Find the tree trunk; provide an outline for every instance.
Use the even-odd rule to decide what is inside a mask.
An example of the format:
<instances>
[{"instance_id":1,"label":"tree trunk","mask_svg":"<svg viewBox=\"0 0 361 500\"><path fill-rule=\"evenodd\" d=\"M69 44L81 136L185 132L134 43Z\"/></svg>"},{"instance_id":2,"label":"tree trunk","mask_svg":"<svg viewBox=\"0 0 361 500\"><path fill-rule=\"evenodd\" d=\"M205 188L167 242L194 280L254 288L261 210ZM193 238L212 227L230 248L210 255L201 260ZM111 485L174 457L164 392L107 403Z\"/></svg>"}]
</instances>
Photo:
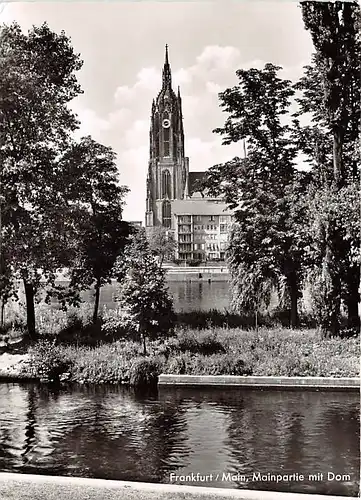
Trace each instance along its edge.
<instances>
[{"instance_id":1,"label":"tree trunk","mask_svg":"<svg viewBox=\"0 0 361 500\"><path fill-rule=\"evenodd\" d=\"M0 326L2 327L4 326L5 318L5 308L6 302L4 298L1 301L1 307L0 322Z\"/></svg>"},{"instance_id":2,"label":"tree trunk","mask_svg":"<svg viewBox=\"0 0 361 500\"><path fill-rule=\"evenodd\" d=\"M336 129L333 133L333 162L334 178L335 184L337 188L341 188L344 182L343 162L342 155L342 151L343 139L342 134L340 130Z\"/></svg>"},{"instance_id":3,"label":"tree trunk","mask_svg":"<svg viewBox=\"0 0 361 500\"><path fill-rule=\"evenodd\" d=\"M92 320L93 324L96 324L98 319L98 313L100 300L100 296L101 284L100 278L97 278L95 286L95 298L93 314L93 318Z\"/></svg>"},{"instance_id":4,"label":"tree trunk","mask_svg":"<svg viewBox=\"0 0 361 500\"><path fill-rule=\"evenodd\" d=\"M259 325L259 308L260 298L260 294L261 293L257 292L255 304L255 332L258 333Z\"/></svg>"},{"instance_id":5,"label":"tree trunk","mask_svg":"<svg viewBox=\"0 0 361 500\"><path fill-rule=\"evenodd\" d=\"M143 348L143 353L145 357L147 355L146 342L146 336L144 331L142 331Z\"/></svg>"},{"instance_id":6,"label":"tree trunk","mask_svg":"<svg viewBox=\"0 0 361 500\"><path fill-rule=\"evenodd\" d=\"M24 278L24 286L26 301L27 326L28 334L31 340L35 340L36 336L35 323L35 308L34 301L35 295L34 288L32 283L28 282Z\"/></svg>"},{"instance_id":7,"label":"tree trunk","mask_svg":"<svg viewBox=\"0 0 361 500\"><path fill-rule=\"evenodd\" d=\"M321 325L322 336L325 338L338 336L340 328L341 293L341 273L339 269L337 255L333 248L336 242L331 240L333 235L329 235L330 240L327 243L327 247L323 265L324 298Z\"/></svg>"}]
</instances>

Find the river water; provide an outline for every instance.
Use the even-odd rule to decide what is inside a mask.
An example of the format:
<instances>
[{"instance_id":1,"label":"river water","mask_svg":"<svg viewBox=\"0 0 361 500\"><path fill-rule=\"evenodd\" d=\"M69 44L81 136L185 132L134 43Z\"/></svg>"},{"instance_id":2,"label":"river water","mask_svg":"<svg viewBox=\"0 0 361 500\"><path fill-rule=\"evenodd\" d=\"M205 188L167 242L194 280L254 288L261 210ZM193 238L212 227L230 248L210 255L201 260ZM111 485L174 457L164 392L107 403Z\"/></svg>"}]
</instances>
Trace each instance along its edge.
<instances>
[{"instance_id":1,"label":"river water","mask_svg":"<svg viewBox=\"0 0 361 500\"><path fill-rule=\"evenodd\" d=\"M178 478L178 483L227 488L242 488L356 496L358 491L359 465L359 394L344 392L281 391L169 388L161 388L155 394L141 394L119 386L90 388L76 387L66 390L52 390L47 387L33 384L0 384L0 471L64 475L153 482L168 482L181 475L198 474L209 477L206 482L192 482L191 478ZM266 474L298 475L298 479L276 482ZM343 476L339 480L333 479L337 473Z\"/></svg>"},{"instance_id":2,"label":"river water","mask_svg":"<svg viewBox=\"0 0 361 500\"><path fill-rule=\"evenodd\" d=\"M204 281L182 281L178 282L168 282L169 293L173 297L174 307L177 312L183 311L206 310L216 309L220 310L229 309L230 302L229 289L229 283L226 281L213 281L209 283ZM117 285L109 285L104 287L101 292L101 307L111 308L115 306L115 298L117 294ZM94 299L92 290L83 295L84 300L89 303L93 303Z\"/></svg>"}]
</instances>

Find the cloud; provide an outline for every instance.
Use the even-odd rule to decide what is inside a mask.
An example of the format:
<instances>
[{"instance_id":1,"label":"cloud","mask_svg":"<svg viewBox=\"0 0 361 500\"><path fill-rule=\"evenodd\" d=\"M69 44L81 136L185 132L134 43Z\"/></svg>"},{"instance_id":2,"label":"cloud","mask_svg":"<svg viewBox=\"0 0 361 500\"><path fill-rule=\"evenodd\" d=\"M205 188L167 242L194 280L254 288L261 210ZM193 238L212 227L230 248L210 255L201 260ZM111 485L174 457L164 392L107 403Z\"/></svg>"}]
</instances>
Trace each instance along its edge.
<instances>
[{"instance_id":1,"label":"cloud","mask_svg":"<svg viewBox=\"0 0 361 500\"><path fill-rule=\"evenodd\" d=\"M117 162L119 168L120 182L130 188L130 192L126 199L126 205L124 209L124 218L128 220L144 220L146 189L146 179L148 156L149 149L147 145L142 145L135 148L130 148L125 150L119 154Z\"/></svg>"},{"instance_id":2,"label":"cloud","mask_svg":"<svg viewBox=\"0 0 361 500\"><path fill-rule=\"evenodd\" d=\"M136 120L129 129L125 132L124 139L124 144L126 148L139 148L139 146L143 145L148 142L147 134L149 131L149 122L146 120Z\"/></svg>"},{"instance_id":3,"label":"cloud","mask_svg":"<svg viewBox=\"0 0 361 500\"><path fill-rule=\"evenodd\" d=\"M221 71L230 68L234 68L240 57L240 52L237 48L229 46L223 47L215 45L205 47L201 54L197 58L197 67L204 71L209 72Z\"/></svg>"},{"instance_id":4,"label":"cloud","mask_svg":"<svg viewBox=\"0 0 361 500\"><path fill-rule=\"evenodd\" d=\"M117 87L114 97L115 101L117 104L128 103L132 101L135 95L134 89L132 89L128 86L124 85Z\"/></svg>"},{"instance_id":5,"label":"cloud","mask_svg":"<svg viewBox=\"0 0 361 500\"><path fill-rule=\"evenodd\" d=\"M226 146L222 145L220 136L208 141L204 141L195 137L190 137L186 142L186 153L190 158L190 171L203 171L208 170L211 166L228 161L236 156L242 156L242 147L237 143Z\"/></svg>"},{"instance_id":6,"label":"cloud","mask_svg":"<svg viewBox=\"0 0 361 500\"><path fill-rule=\"evenodd\" d=\"M84 107L79 107L75 100L71 107L73 111L77 114L80 122L80 128L76 131L75 136L78 140L81 137L89 135L93 136L94 139L99 141L102 137L102 133L110 128L110 124L108 119L104 119L98 116L96 112L90 108Z\"/></svg>"},{"instance_id":7,"label":"cloud","mask_svg":"<svg viewBox=\"0 0 361 500\"><path fill-rule=\"evenodd\" d=\"M215 82L209 81L207 82L206 83L206 87L209 93L210 92L212 94L217 94L221 92L223 90L221 86Z\"/></svg>"},{"instance_id":8,"label":"cloud","mask_svg":"<svg viewBox=\"0 0 361 500\"><path fill-rule=\"evenodd\" d=\"M137 76L137 81L134 87L136 89L143 89L147 90L156 91L159 89L160 77L160 71L152 67L150 68L144 68L140 70Z\"/></svg>"},{"instance_id":9,"label":"cloud","mask_svg":"<svg viewBox=\"0 0 361 500\"><path fill-rule=\"evenodd\" d=\"M129 127L133 120L133 113L131 109L127 108L119 108L114 111L110 112L108 116L109 128L116 130L121 130L124 128Z\"/></svg>"},{"instance_id":10,"label":"cloud","mask_svg":"<svg viewBox=\"0 0 361 500\"><path fill-rule=\"evenodd\" d=\"M139 95L145 91L148 93L152 92L155 93L159 89L161 78L161 72L153 67L149 68L143 68L137 73L136 81L133 86L123 85L118 86L115 91L114 96L115 104L120 106L126 104L132 103L139 98Z\"/></svg>"},{"instance_id":11,"label":"cloud","mask_svg":"<svg viewBox=\"0 0 361 500\"><path fill-rule=\"evenodd\" d=\"M192 76L191 71L188 70L190 69L180 68L178 71L174 72L172 77L175 84L175 87L185 85L189 85L192 81Z\"/></svg>"}]
</instances>

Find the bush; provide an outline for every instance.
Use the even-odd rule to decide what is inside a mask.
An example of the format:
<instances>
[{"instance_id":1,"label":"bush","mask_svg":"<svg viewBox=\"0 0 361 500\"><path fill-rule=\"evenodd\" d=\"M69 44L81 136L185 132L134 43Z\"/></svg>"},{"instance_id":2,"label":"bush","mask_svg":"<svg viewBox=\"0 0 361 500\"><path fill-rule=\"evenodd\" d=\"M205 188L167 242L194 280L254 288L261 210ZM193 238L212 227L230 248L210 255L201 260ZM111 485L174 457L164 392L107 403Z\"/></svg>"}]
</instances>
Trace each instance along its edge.
<instances>
[{"instance_id":1,"label":"bush","mask_svg":"<svg viewBox=\"0 0 361 500\"><path fill-rule=\"evenodd\" d=\"M57 334L56 339L57 343L75 345L96 345L104 341L104 336L102 332L102 321L100 319L94 324L79 317L75 314L71 314L68 319L67 325Z\"/></svg>"},{"instance_id":2,"label":"bush","mask_svg":"<svg viewBox=\"0 0 361 500\"><path fill-rule=\"evenodd\" d=\"M207 311L199 311L181 312L177 314L176 322L178 326L201 329L216 327L227 328L240 328L250 330L255 328L255 318L254 314L242 314L225 310L223 311L214 309ZM276 310L271 313L260 314L258 318L258 326L261 327L273 328L281 326L288 328L290 321L290 315L289 311L278 311ZM314 318L311 314L302 313L299 318L301 327L311 328L315 328L316 322Z\"/></svg>"},{"instance_id":3,"label":"bush","mask_svg":"<svg viewBox=\"0 0 361 500\"><path fill-rule=\"evenodd\" d=\"M192 353L207 355L211 355L217 353L225 353L225 347L221 343L216 337L216 333L213 331L188 331L184 330L178 333L177 340L174 347L183 352L188 351Z\"/></svg>"},{"instance_id":4,"label":"bush","mask_svg":"<svg viewBox=\"0 0 361 500\"><path fill-rule=\"evenodd\" d=\"M177 374L198 375L251 375L252 371L251 367L239 354L215 354L205 357L198 354L192 354L189 352L185 352L169 359L165 367L167 373Z\"/></svg>"},{"instance_id":5,"label":"bush","mask_svg":"<svg viewBox=\"0 0 361 500\"><path fill-rule=\"evenodd\" d=\"M124 339L129 337L129 331L126 327L126 320L121 309L113 309L105 310L102 316L102 331L107 339L117 340L118 339Z\"/></svg>"},{"instance_id":6,"label":"bush","mask_svg":"<svg viewBox=\"0 0 361 500\"><path fill-rule=\"evenodd\" d=\"M64 350L56 346L54 342L45 341L41 341L29 349L29 362L26 368L27 373L32 377L48 381L59 381L60 377L65 373L69 373L71 369L72 365L71 359L69 358Z\"/></svg>"},{"instance_id":7,"label":"bush","mask_svg":"<svg viewBox=\"0 0 361 500\"><path fill-rule=\"evenodd\" d=\"M74 382L94 384L113 383L127 383L129 380L129 372L130 362L125 355L123 355L116 350L104 349L104 347L110 348L111 346L104 346L97 348L80 348L76 354L71 378Z\"/></svg>"},{"instance_id":8,"label":"bush","mask_svg":"<svg viewBox=\"0 0 361 500\"><path fill-rule=\"evenodd\" d=\"M129 381L132 386L140 388L145 387L155 386L157 383L159 375L161 371L161 364L158 359L146 358L137 358L132 364L130 368L129 375Z\"/></svg>"}]
</instances>

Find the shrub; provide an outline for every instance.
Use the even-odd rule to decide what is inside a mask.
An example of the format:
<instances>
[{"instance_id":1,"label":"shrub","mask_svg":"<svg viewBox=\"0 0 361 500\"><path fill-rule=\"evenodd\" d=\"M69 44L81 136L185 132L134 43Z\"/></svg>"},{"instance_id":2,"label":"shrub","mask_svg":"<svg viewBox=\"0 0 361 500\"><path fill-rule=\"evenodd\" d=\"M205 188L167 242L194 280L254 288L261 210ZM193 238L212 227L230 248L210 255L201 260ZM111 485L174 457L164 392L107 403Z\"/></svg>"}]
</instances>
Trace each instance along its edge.
<instances>
[{"instance_id":1,"label":"shrub","mask_svg":"<svg viewBox=\"0 0 361 500\"><path fill-rule=\"evenodd\" d=\"M189 331L183 330L178 334L177 338L177 342L174 347L176 347L182 352L188 351L192 353L196 353L205 355L209 355L222 352L225 352L225 347L221 343L216 337L216 333L213 331Z\"/></svg>"},{"instance_id":2,"label":"shrub","mask_svg":"<svg viewBox=\"0 0 361 500\"><path fill-rule=\"evenodd\" d=\"M41 380L54 381L58 381L61 375L70 371L72 364L71 360L62 349L56 346L54 342L44 341L45 340L39 342L29 349L29 362L26 367L27 373L29 373L31 377L38 378Z\"/></svg>"},{"instance_id":3,"label":"shrub","mask_svg":"<svg viewBox=\"0 0 361 500\"><path fill-rule=\"evenodd\" d=\"M88 322L75 314L70 314L68 320L67 325L57 334L56 339L57 343L83 345L96 345L104 341L104 336L102 333L101 318L94 325L92 322Z\"/></svg>"},{"instance_id":4,"label":"shrub","mask_svg":"<svg viewBox=\"0 0 361 500\"><path fill-rule=\"evenodd\" d=\"M115 340L125 338L129 338L130 334L126 327L126 318L124 318L123 311L120 309L117 308L113 309L105 310L102 316L102 331L107 339Z\"/></svg>"},{"instance_id":5,"label":"shrub","mask_svg":"<svg viewBox=\"0 0 361 500\"><path fill-rule=\"evenodd\" d=\"M165 367L166 373L197 375L251 375L252 371L251 366L245 361L243 357L237 354L215 354L205 357L198 354L192 354L189 352L185 352L169 359Z\"/></svg>"},{"instance_id":6,"label":"shrub","mask_svg":"<svg viewBox=\"0 0 361 500\"><path fill-rule=\"evenodd\" d=\"M129 381L132 386L137 387L147 387L157 385L158 377L161 371L161 364L158 359L146 358L137 358L132 364L130 368L129 375Z\"/></svg>"}]
</instances>

